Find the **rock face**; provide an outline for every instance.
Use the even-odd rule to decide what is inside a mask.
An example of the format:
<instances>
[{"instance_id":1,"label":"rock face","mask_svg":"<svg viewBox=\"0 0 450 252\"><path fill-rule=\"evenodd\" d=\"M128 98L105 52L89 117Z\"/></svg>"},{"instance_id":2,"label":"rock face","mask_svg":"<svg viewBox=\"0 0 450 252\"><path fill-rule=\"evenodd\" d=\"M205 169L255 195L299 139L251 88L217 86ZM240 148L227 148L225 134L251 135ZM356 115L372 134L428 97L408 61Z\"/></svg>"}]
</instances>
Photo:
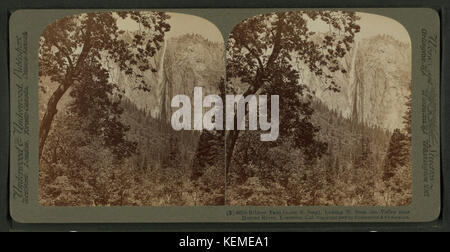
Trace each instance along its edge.
<instances>
[{"instance_id":1,"label":"rock face","mask_svg":"<svg viewBox=\"0 0 450 252\"><path fill-rule=\"evenodd\" d=\"M341 89L338 93L327 90L321 79L306 71L301 74L302 78L299 82L307 84L318 99L324 103L331 109L337 111L347 118L353 118L369 125L377 125L390 130L403 127L402 118L406 110L405 104L410 93L411 75L411 45L400 42L389 36L381 35L358 41L352 49L341 61L342 65L347 69L346 73L335 72L334 76ZM203 87L203 95L214 94L219 94L218 84L220 78L224 76L225 71L224 54L224 44L211 42L199 35L188 34L178 37L169 39L157 53L153 59L157 72L148 71L143 73L145 81L150 88L150 93L136 89L136 80L122 73L114 63L108 62L112 79L125 91L125 95L139 107L154 117L168 122L173 111L170 105L171 100L175 95L184 94L193 97L194 86Z\"/></svg>"},{"instance_id":2,"label":"rock face","mask_svg":"<svg viewBox=\"0 0 450 252\"><path fill-rule=\"evenodd\" d=\"M192 97L193 93L194 87L203 87L203 95L214 94L219 94L218 84L220 79L225 74L224 55L224 44L212 42L204 38L200 35L191 34L187 34L178 37L172 38L165 42L161 49L157 53L152 60L156 68L156 72L147 71L142 74L146 83L150 88L150 92L143 91L136 88L136 81L131 77L127 76L119 70L118 66L113 63L108 62L111 76L113 82L117 82L120 88L124 90L126 97L136 104L138 108L144 110L155 118L159 118L169 122L172 111L170 104L172 99L175 95L184 94Z\"/></svg>"},{"instance_id":3,"label":"rock face","mask_svg":"<svg viewBox=\"0 0 450 252\"><path fill-rule=\"evenodd\" d=\"M335 73L335 79L341 88L341 92L324 91L325 87L321 80L315 76L305 73L302 82L308 85L311 90L315 92L315 96L328 106L331 109L341 112L344 117L356 119L369 125L377 125L387 129L403 128L402 118L406 110L406 97L410 95L411 73L411 48L410 44L402 43L389 36L380 35L359 41L346 56L342 60L342 64L347 68L347 73Z\"/></svg>"}]
</instances>

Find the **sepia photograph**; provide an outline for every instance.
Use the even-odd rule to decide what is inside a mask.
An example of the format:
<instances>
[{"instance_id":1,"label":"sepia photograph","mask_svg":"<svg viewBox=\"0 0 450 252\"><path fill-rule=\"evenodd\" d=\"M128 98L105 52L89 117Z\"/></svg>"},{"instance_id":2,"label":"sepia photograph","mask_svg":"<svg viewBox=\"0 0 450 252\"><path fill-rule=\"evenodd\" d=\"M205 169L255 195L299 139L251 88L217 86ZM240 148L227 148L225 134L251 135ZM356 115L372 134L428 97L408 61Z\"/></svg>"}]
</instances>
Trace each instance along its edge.
<instances>
[{"instance_id":1,"label":"sepia photograph","mask_svg":"<svg viewBox=\"0 0 450 252\"><path fill-rule=\"evenodd\" d=\"M364 12L309 10L265 13L245 19L235 25L228 37L224 38L216 25L201 17L173 12L127 11L86 13L61 18L48 25L41 36L39 44L39 203L44 206L406 206L412 203L411 153L411 42L407 30L394 19Z\"/></svg>"},{"instance_id":2,"label":"sepia photograph","mask_svg":"<svg viewBox=\"0 0 450 252\"><path fill-rule=\"evenodd\" d=\"M204 95L220 93L224 86L225 67L224 58L224 40L219 30L211 23L203 18L184 14L145 11L139 12L113 12L89 13L62 18L49 25L41 35L39 55L39 110L40 114L39 171L39 203L45 206L102 206L143 205L156 206L179 205L224 205L224 165L219 162L201 171L201 177L195 172L196 162L205 162L194 157L204 154L197 144L204 138L200 131L175 131L171 125L171 117L175 110L171 105L172 98L177 95L193 96L194 87L201 88ZM208 147L208 155L223 156L223 145Z\"/></svg>"},{"instance_id":3,"label":"sepia photograph","mask_svg":"<svg viewBox=\"0 0 450 252\"><path fill-rule=\"evenodd\" d=\"M227 140L227 186L226 203L231 205L281 206L408 206L412 201L411 161L411 43L408 33L401 24L392 19L368 13L341 11L293 11L263 14L244 20L233 29L226 43L226 72L229 90L234 93L279 95L279 138L272 142L261 142L255 131L230 131Z\"/></svg>"}]
</instances>

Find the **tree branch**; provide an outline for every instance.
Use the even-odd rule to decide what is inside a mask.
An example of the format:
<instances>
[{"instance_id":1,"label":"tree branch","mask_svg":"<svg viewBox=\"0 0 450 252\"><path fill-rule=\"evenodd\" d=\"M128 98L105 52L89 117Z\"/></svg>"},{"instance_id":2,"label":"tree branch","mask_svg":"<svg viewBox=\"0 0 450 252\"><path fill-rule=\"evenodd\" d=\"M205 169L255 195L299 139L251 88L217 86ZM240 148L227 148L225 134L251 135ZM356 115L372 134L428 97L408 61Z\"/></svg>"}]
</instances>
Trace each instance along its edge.
<instances>
[{"instance_id":1,"label":"tree branch","mask_svg":"<svg viewBox=\"0 0 450 252\"><path fill-rule=\"evenodd\" d=\"M69 64L70 68L73 68L73 64L71 59L65 50L61 50L63 49L55 42L56 43L52 43L66 58Z\"/></svg>"},{"instance_id":2,"label":"tree branch","mask_svg":"<svg viewBox=\"0 0 450 252\"><path fill-rule=\"evenodd\" d=\"M248 45L244 45L246 44L242 45L250 52L250 54L254 56L258 63L262 71L264 68L264 66L261 60L258 55L254 53L254 51L249 48Z\"/></svg>"}]
</instances>

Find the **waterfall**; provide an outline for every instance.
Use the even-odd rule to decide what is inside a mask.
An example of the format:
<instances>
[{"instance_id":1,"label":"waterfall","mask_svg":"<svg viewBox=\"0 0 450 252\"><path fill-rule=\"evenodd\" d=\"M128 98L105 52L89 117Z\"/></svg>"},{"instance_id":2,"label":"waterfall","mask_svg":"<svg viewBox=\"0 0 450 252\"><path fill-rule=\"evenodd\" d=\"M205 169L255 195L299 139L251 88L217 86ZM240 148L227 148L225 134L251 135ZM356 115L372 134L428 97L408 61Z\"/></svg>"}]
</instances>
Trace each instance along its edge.
<instances>
[{"instance_id":1,"label":"waterfall","mask_svg":"<svg viewBox=\"0 0 450 252\"><path fill-rule=\"evenodd\" d=\"M166 49L167 45L166 40L164 40L163 48L158 70L157 75L157 85L159 92L159 103L160 105L159 116L164 122L166 113L165 109L166 100L166 86L167 82L163 81L165 80L164 71L164 65Z\"/></svg>"},{"instance_id":2,"label":"waterfall","mask_svg":"<svg viewBox=\"0 0 450 252\"><path fill-rule=\"evenodd\" d=\"M361 123L363 126L365 122L364 106L365 108L365 97L364 82L363 84L364 79L362 69L359 71L357 71L356 66L356 57L359 43L356 43L355 47L355 51L353 55L352 62L352 68L349 82L352 84L353 88L352 120L355 125ZM358 63L358 67L362 68L362 65ZM363 132L360 133L363 134Z\"/></svg>"},{"instance_id":3,"label":"waterfall","mask_svg":"<svg viewBox=\"0 0 450 252\"><path fill-rule=\"evenodd\" d=\"M359 43L357 42L356 41L353 56L352 54L351 68L349 76L349 86L350 84L353 90L352 111L351 117L353 121L355 124L360 121L360 116L361 102L361 97L359 96L363 95L361 92L361 84L357 77L356 66L356 59L358 52L358 47Z\"/></svg>"},{"instance_id":4,"label":"waterfall","mask_svg":"<svg viewBox=\"0 0 450 252\"><path fill-rule=\"evenodd\" d=\"M160 61L158 72L158 87L160 87L162 85L164 77L164 64L166 49L166 40L164 40L162 55Z\"/></svg>"},{"instance_id":5,"label":"waterfall","mask_svg":"<svg viewBox=\"0 0 450 252\"><path fill-rule=\"evenodd\" d=\"M160 66L158 70L158 82L160 98L158 101L160 105L160 118L162 122L170 122L170 116L172 112L171 104L171 100L173 95L172 77L172 73L171 69L172 65L171 58L166 56L167 44L164 40L164 44L160 62ZM167 66L164 65L167 64Z\"/></svg>"},{"instance_id":6,"label":"waterfall","mask_svg":"<svg viewBox=\"0 0 450 252\"><path fill-rule=\"evenodd\" d=\"M355 68L356 56L358 51L358 47L359 43L357 41L355 44L354 52L352 56L351 67L351 69L349 75L349 84L354 85L355 83L355 74L356 70Z\"/></svg>"}]
</instances>

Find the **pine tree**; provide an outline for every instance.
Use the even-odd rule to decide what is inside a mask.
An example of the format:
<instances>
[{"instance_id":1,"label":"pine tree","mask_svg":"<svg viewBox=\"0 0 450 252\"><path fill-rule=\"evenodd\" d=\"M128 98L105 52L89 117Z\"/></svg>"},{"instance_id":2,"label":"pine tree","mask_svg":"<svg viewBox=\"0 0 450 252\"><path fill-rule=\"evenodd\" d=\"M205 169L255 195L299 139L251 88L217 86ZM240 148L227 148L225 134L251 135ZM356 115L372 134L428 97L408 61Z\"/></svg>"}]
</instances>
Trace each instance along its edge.
<instances>
[{"instance_id":1,"label":"pine tree","mask_svg":"<svg viewBox=\"0 0 450 252\"><path fill-rule=\"evenodd\" d=\"M204 130L201 135L198 144L196 152L194 158L192 168L192 179L195 180L202 176L205 168L207 165L212 166L222 167L224 164L224 159L225 131L216 131L214 130L210 131ZM225 96L229 90L226 89L225 80L222 78L220 78L217 85L221 96L222 100L225 101Z\"/></svg>"},{"instance_id":2,"label":"pine tree","mask_svg":"<svg viewBox=\"0 0 450 252\"><path fill-rule=\"evenodd\" d=\"M224 142L223 133L216 131L203 131L200 137L199 143L196 151L193 163L193 168L192 179L197 179L203 175L203 170L207 165L212 166L214 165L219 166L223 166L224 150Z\"/></svg>"},{"instance_id":3,"label":"pine tree","mask_svg":"<svg viewBox=\"0 0 450 252\"><path fill-rule=\"evenodd\" d=\"M175 132L169 132L168 135L168 142L166 146L166 155L162 162L162 167L166 169L172 168L171 169L182 167L181 166L181 156L178 144L178 138L175 134Z\"/></svg>"},{"instance_id":4,"label":"pine tree","mask_svg":"<svg viewBox=\"0 0 450 252\"><path fill-rule=\"evenodd\" d=\"M334 166L333 170L335 174L338 174L340 171L340 163L339 156L336 156L334 164Z\"/></svg>"},{"instance_id":5,"label":"pine tree","mask_svg":"<svg viewBox=\"0 0 450 252\"><path fill-rule=\"evenodd\" d=\"M409 96L406 103L407 109L403 118L404 127L403 131L399 129L395 129L391 137L384 165L383 179L387 189L386 193L388 194L389 204L406 205L411 202L411 166L410 168L411 154L411 96Z\"/></svg>"},{"instance_id":6,"label":"pine tree","mask_svg":"<svg viewBox=\"0 0 450 252\"><path fill-rule=\"evenodd\" d=\"M412 117L411 110L411 106L412 98L411 93L410 95L405 98L407 98L407 102L405 104L407 108L407 109L404 116L403 117L404 130L407 136L409 141L411 141L411 115Z\"/></svg>"},{"instance_id":7,"label":"pine tree","mask_svg":"<svg viewBox=\"0 0 450 252\"><path fill-rule=\"evenodd\" d=\"M391 137L385 161L383 179L388 180L394 176L398 167L406 165L409 161L409 150L408 137L404 134L398 129L395 129Z\"/></svg>"}]
</instances>

